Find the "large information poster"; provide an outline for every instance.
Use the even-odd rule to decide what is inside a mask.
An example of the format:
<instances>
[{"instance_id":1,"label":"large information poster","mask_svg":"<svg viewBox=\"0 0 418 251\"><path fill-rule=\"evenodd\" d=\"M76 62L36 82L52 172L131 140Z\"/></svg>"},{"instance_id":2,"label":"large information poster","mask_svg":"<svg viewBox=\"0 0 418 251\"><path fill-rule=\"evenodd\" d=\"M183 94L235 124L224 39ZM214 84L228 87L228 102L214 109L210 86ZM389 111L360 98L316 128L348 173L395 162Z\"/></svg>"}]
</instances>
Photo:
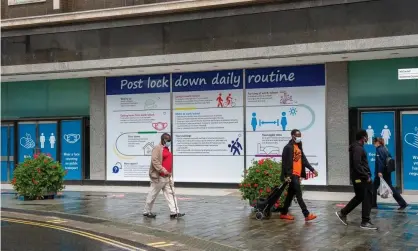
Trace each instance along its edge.
<instances>
[{"instance_id":1,"label":"large information poster","mask_svg":"<svg viewBox=\"0 0 418 251\"><path fill-rule=\"evenodd\" d=\"M151 153L154 146L160 142L161 134L170 132L170 74L162 75L139 76L127 77L114 77L106 79L107 109L107 180L124 180L149 181L149 169L151 158Z\"/></svg>"},{"instance_id":2,"label":"large information poster","mask_svg":"<svg viewBox=\"0 0 418 251\"><path fill-rule=\"evenodd\" d=\"M404 190L418 190L418 111L412 111L410 112L404 112L401 114L402 150L403 174L403 180Z\"/></svg>"},{"instance_id":3,"label":"large information poster","mask_svg":"<svg viewBox=\"0 0 418 251\"><path fill-rule=\"evenodd\" d=\"M313 174L307 170L308 180L303 184L316 185L326 185L326 123L325 118L326 110L325 69L324 65L313 65L311 66L302 66L256 69L246 70L246 141L247 167L250 167L253 161L263 158L274 158L279 161L284 147L291 139L290 133L292 129L299 129L302 133L302 141L304 152L312 166L320 173L315 179Z\"/></svg>"},{"instance_id":4,"label":"large information poster","mask_svg":"<svg viewBox=\"0 0 418 251\"><path fill-rule=\"evenodd\" d=\"M228 183L237 183L241 181L244 168L244 134L243 127L244 123L243 116L243 70L228 70L226 71L172 74L173 98L173 142L174 164L174 180L184 182L205 182Z\"/></svg>"}]
</instances>

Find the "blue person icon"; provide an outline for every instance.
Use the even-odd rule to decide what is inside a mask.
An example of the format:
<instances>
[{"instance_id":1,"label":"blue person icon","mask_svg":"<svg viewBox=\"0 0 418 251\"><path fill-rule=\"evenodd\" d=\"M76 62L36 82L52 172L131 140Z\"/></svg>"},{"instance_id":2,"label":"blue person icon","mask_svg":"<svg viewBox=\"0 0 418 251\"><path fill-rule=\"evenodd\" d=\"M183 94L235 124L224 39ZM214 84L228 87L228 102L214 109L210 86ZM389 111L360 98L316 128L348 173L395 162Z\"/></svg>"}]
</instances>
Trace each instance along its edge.
<instances>
[{"instance_id":1,"label":"blue person icon","mask_svg":"<svg viewBox=\"0 0 418 251\"><path fill-rule=\"evenodd\" d=\"M253 111L252 116L251 125L253 129L253 131L256 131L257 123L256 113L254 112Z\"/></svg>"},{"instance_id":2,"label":"blue person icon","mask_svg":"<svg viewBox=\"0 0 418 251\"><path fill-rule=\"evenodd\" d=\"M287 122L286 112L282 112L281 125L284 132L286 130Z\"/></svg>"},{"instance_id":3,"label":"blue person icon","mask_svg":"<svg viewBox=\"0 0 418 251\"><path fill-rule=\"evenodd\" d=\"M237 155L236 154L240 155L240 150L243 150L242 146L239 142L239 138L237 138L236 141L231 140L231 144L228 144L228 146L231 150L229 151L233 153L233 155Z\"/></svg>"}]
</instances>

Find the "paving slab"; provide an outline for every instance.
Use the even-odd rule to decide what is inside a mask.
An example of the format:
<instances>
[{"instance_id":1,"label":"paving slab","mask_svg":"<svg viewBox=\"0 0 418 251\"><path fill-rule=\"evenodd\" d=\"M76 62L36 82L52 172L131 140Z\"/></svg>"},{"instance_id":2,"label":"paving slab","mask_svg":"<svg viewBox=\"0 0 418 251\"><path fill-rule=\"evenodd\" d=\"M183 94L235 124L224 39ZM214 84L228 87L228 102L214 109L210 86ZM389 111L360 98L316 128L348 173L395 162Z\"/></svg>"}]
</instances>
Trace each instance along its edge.
<instances>
[{"instance_id":1,"label":"paving slab","mask_svg":"<svg viewBox=\"0 0 418 251\"><path fill-rule=\"evenodd\" d=\"M367 231L359 228L360 218L360 208L353 211L349 218L349 227L343 226L333 213L347 203L342 201L307 201L308 208L319 216L314 222L305 223L303 216L297 204L292 206L291 213L296 216L296 220L292 222L280 220L276 214L269 220L259 221L255 220L251 207L237 196L179 196L179 208L186 213L185 219L170 221L168 207L162 196L157 199L154 209L158 215L156 219L149 219L141 217L146 195L125 193L123 195L112 193L64 192L63 198L53 200L35 201L17 201L12 194L2 194L2 208L43 211L47 213L62 213L106 220L103 224L111 225L118 223L154 230L158 235L171 234L180 238L191 238L213 243L220 244L219 250L335 250L405 250L418 248L418 205L412 205L403 212L397 212L395 204L380 204L380 209L372 212L373 222L379 227L379 231Z\"/></svg>"}]
</instances>

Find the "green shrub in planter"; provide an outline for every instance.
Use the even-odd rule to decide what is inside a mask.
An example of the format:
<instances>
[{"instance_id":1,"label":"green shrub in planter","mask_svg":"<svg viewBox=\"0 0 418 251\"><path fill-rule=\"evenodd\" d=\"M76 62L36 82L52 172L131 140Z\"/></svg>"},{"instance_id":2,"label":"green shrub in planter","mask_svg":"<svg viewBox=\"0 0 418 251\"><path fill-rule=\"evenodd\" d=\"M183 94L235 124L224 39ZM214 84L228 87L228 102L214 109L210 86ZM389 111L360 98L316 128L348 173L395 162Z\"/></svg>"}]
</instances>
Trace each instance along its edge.
<instances>
[{"instance_id":1,"label":"green shrub in planter","mask_svg":"<svg viewBox=\"0 0 418 251\"><path fill-rule=\"evenodd\" d=\"M67 171L65 171L59 162L53 160L50 155L40 154L35 156L32 158L25 158L24 162L17 165L16 169L14 171L14 177L11 183L18 194L18 195L23 196L29 199L33 199L42 198L47 195L54 194L64 189L64 177Z\"/></svg>"},{"instance_id":2,"label":"green shrub in planter","mask_svg":"<svg viewBox=\"0 0 418 251\"><path fill-rule=\"evenodd\" d=\"M272 191L275 186L279 186L283 183L280 179L281 173L281 162L278 162L273 159L268 158L266 159L262 159L258 161L253 161L251 166L246 172L246 174L243 180L239 185L239 189L244 200L248 200L251 206L255 206L255 204L258 198L261 197L267 198ZM287 187L280 198L275 204L273 210L281 207L287 194Z\"/></svg>"}]
</instances>

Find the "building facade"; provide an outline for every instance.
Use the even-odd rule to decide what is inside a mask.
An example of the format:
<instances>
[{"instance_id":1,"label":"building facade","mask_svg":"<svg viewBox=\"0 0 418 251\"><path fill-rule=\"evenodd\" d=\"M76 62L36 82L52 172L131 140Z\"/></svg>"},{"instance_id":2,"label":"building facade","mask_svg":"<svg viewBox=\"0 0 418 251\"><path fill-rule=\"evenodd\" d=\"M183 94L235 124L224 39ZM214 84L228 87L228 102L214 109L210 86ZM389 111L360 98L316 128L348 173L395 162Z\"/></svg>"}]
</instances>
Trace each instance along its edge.
<instances>
[{"instance_id":1,"label":"building facade","mask_svg":"<svg viewBox=\"0 0 418 251\"><path fill-rule=\"evenodd\" d=\"M37 149L54 154L72 174L66 179L88 183L119 183L146 182L150 148L157 143L162 132L173 134L175 181L185 184L236 184L254 159L270 157L278 159L292 128L302 129L304 147L310 161L319 171L319 178L309 177L305 184L327 189L340 189L349 185L348 146L358 128L367 129L370 136L382 136L397 162L397 170L393 178L398 187L407 193L417 191L418 157L417 137L418 117L418 17L415 12L418 2L412 0L392 1L388 0L266 1L122 1L130 6L120 5L119 1L93 1L88 5L75 1L45 1L28 4L2 4L2 96L2 181L8 181L15 163ZM374 148L366 145L372 167Z\"/></svg>"}]
</instances>

